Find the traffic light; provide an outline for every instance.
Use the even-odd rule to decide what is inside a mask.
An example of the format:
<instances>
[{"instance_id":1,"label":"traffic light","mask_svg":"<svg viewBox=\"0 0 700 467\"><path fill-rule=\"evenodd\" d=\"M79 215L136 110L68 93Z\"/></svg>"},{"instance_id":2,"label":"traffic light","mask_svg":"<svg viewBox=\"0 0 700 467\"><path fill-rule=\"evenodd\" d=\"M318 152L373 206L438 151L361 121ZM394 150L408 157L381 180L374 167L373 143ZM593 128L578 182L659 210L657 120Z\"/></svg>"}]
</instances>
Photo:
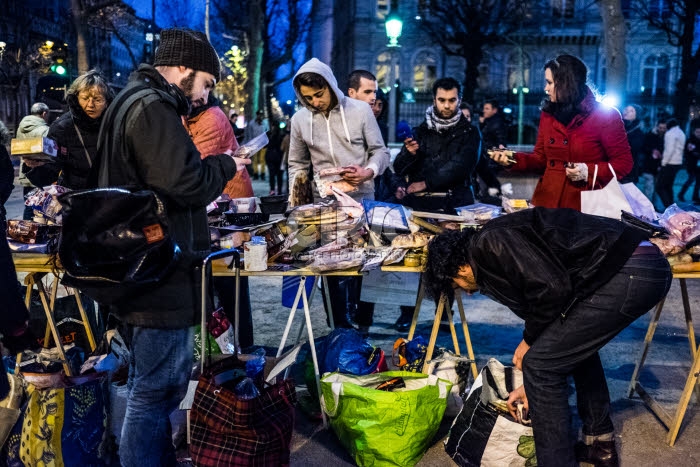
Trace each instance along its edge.
<instances>
[{"instance_id":1,"label":"traffic light","mask_svg":"<svg viewBox=\"0 0 700 467\"><path fill-rule=\"evenodd\" d=\"M66 68L62 65L57 63L53 63L50 67L51 72L53 72L59 75L65 75L66 71Z\"/></svg>"}]
</instances>

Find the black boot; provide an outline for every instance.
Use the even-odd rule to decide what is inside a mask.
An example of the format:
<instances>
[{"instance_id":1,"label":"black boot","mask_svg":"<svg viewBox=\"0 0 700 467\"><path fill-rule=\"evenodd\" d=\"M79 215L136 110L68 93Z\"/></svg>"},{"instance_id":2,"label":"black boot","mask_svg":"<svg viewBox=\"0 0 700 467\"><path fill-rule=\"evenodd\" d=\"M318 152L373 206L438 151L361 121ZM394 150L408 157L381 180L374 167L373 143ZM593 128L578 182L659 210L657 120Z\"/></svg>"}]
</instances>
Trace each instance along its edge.
<instances>
[{"instance_id":1,"label":"black boot","mask_svg":"<svg viewBox=\"0 0 700 467\"><path fill-rule=\"evenodd\" d=\"M580 441L576 443L575 448L576 461L599 467L618 467L619 463L618 454L617 454L614 440L608 441L603 441L595 440L591 445L587 445Z\"/></svg>"},{"instance_id":2,"label":"black boot","mask_svg":"<svg viewBox=\"0 0 700 467\"><path fill-rule=\"evenodd\" d=\"M399 317L395 323L393 327L400 332L404 332L409 330L412 321L414 310L414 308L409 306L401 306L401 313Z\"/></svg>"}]
</instances>

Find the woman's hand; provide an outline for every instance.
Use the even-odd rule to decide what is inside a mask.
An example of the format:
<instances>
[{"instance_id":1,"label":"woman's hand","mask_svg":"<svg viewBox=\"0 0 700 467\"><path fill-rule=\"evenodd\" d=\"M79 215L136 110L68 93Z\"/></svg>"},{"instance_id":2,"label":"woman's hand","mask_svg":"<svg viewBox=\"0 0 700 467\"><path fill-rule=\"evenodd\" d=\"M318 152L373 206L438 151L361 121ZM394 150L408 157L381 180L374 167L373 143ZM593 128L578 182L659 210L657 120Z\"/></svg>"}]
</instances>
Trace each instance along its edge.
<instances>
[{"instance_id":1,"label":"woman's hand","mask_svg":"<svg viewBox=\"0 0 700 467\"><path fill-rule=\"evenodd\" d=\"M572 181L586 181L588 178L588 167L586 163L569 163L565 169L567 177Z\"/></svg>"},{"instance_id":2,"label":"woman's hand","mask_svg":"<svg viewBox=\"0 0 700 467\"><path fill-rule=\"evenodd\" d=\"M523 384L509 393L507 404L510 415L517 421L522 424L524 421L529 419L528 413L529 411L529 405ZM518 410L518 405L523 404L522 415Z\"/></svg>"},{"instance_id":3,"label":"woman's hand","mask_svg":"<svg viewBox=\"0 0 700 467\"><path fill-rule=\"evenodd\" d=\"M525 355L530 348L530 346L523 339L516 349L513 357L512 361L516 368L522 371L522 361Z\"/></svg>"},{"instance_id":4,"label":"woman's hand","mask_svg":"<svg viewBox=\"0 0 700 467\"><path fill-rule=\"evenodd\" d=\"M514 158L514 152L510 150L507 150L501 147L488 150L487 149L487 153L489 157L500 165L508 167L512 165L516 162Z\"/></svg>"}]
</instances>

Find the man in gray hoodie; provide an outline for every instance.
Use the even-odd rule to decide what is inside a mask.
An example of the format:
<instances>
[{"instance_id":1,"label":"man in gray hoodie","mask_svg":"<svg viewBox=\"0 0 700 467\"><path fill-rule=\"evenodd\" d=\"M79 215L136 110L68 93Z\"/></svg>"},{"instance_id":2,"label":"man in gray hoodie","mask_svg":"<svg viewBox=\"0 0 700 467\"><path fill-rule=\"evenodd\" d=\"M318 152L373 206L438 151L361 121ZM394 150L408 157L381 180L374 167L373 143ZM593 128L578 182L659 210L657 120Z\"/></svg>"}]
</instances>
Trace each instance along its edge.
<instances>
[{"instance_id":1,"label":"man in gray hoodie","mask_svg":"<svg viewBox=\"0 0 700 467\"><path fill-rule=\"evenodd\" d=\"M368 103L346 97L338 87L337 81L329 67L314 57L301 67L296 74L293 82L296 95L303 107L292 116L289 155L289 170L288 175L291 186L298 172L307 171L312 164L314 172L330 168L345 167L351 169L341 177L358 189L348 195L357 200L374 198L374 178L382 174L389 164L390 155L382 140L380 129ZM314 196L319 196L314 186Z\"/></svg>"},{"instance_id":2,"label":"man in gray hoodie","mask_svg":"<svg viewBox=\"0 0 700 467\"><path fill-rule=\"evenodd\" d=\"M296 112L292 118L288 160L289 164L288 177L291 188L297 175L308 171L311 165L316 173L326 169L342 167L348 169L341 178L357 189L348 193L354 200L374 199L374 178L382 174L390 163L390 154L383 141L379 127L369 104L365 102L347 97L342 93L330 68L316 58L312 58L299 69L293 81L295 93L303 108ZM358 309L361 285L361 278L348 278L328 277L327 283L336 327L351 327L350 318ZM372 310L360 310L355 319L363 332L367 331L372 322ZM313 186L314 198L320 197L317 187Z\"/></svg>"}]
</instances>

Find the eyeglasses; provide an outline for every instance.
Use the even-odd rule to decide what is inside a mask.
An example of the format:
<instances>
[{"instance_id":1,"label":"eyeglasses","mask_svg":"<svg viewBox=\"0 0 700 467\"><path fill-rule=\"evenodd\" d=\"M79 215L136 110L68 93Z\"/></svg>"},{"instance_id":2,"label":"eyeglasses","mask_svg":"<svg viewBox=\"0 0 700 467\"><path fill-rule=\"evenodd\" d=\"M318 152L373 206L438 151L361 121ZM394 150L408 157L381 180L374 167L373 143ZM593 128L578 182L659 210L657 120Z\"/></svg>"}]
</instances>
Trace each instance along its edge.
<instances>
[{"instance_id":1,"label":"eyeglasses","mask_svg":"<svg viewBox=\"0 0 700 467\"><path fill-rule=\"evenodd\" d=\"M105 104L106 101L103 97L99 96L95 97L96 96L87 96L79 95L78 98L80 102L87 103L91 100L92 100L93 104L98 106L101 105Z\"/></svg>"}]
</instances>

